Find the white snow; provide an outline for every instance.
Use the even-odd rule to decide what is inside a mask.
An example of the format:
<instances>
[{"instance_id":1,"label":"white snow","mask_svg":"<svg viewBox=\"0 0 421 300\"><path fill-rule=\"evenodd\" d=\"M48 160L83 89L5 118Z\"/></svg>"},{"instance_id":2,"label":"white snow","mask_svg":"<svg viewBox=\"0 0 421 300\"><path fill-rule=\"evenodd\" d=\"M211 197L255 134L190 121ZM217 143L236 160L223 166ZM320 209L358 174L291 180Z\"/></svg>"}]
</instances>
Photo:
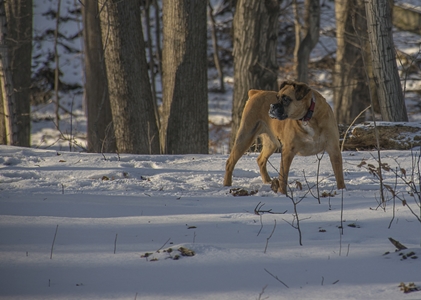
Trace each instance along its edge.
<instances>
[{"instance_id":1,"label":"white snow","mask_svg":"<svg viewBox=\"0 0 421 300\"><path fill-rule=\"evenodd\" d=\"M379 182L361 163L364 158L367 164L377 165L374 152L343 152L346 191L336 190L328 155L321 158L319 192L336 193L333 197L321 198L321 204L309 194L297 205L303 245L299 245L298 230L292 227L294 207L291 198L271 192L269 185L262 185L256 161L257 154L251 153L242 157L234 170L233 187L259 191L253 196L233 197L229 187L222 187L226 155L140 155L92 154L0 146L0 299L260 299L390 299L412 299L421 297L421 291L405 294L398 289L399 282L421 284L421 224L406 206L386 195L385 211L379 207ZM295 157L290 174L291 188L297 179L303 184L303 191L294 190L295 202L308 191L303 172L310 186L316 184L318 161L316 157ZM409 179L414 159L419 158L419 150L412 151L382 151L382 162L405 170ZM401 179L396 180L394 173L383 171L385 182L399 192L418 215L420 211L409 194ZM195 251L195 256L173 260L181 246ZM387 237L395 238L410 249L397 253ZM403 260L399 254L412 252L419 258ZM260 202L261 210L284 214L265 213L260 216L253 212ZM279 165L280 155L276 154L269 160L276 169ZM340 231L342 198L343 202L343 236ZM271 176L276 177L276 170L269 166ZM171 248L173 252L163 252Z\"/></svg>"}]
</instances>

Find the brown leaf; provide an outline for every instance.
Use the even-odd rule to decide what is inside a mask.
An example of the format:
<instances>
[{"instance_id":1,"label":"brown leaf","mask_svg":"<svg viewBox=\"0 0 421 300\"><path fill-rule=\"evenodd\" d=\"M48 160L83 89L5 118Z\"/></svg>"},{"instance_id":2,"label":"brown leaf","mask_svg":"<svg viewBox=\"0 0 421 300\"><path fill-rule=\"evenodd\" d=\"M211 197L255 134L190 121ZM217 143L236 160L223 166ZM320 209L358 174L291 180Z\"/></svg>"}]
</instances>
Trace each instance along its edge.
<instances>
[{"instance_id":1,"label":"brown leaf","mask_svg":"<svg viewBox=\"0 0 421 300\"><path fill-rule=\"evenodd\" d=\"M182 256L194 256L195 254L196 253L192 250L185 247L181 247L177 250L181 253Z\"/></svg>"},{"instance_id":2,"label":"brown leaf","mask_svg":"<svg viewBox=\"0 0 421 300\"><path fill-rule=\"evenodd\" d=\"M400 170L404 177L406 178L406 170L403 168L400 169Z\"/></svg>"},{"instance_id":3,"label":"brown leaf","mask_svg":"<svg viewBox=\"0 0 421 300\"><path fill-rule=\"evenodd\" d=\"M356 166L361 168L362 166L367 164L365 160L363 159L360 164L359 164Z\"/></svg>"},{"instance_id":4,"label":"brown leaf","mask_svg":"<svg viewBox=\"0 0 421 300\"><path fill-rule=\"evenodd\" d=\"M383 169L383 170L388 171L390 171L390 166L386 163L382 163L382 165L381 165Z\"/></svg>"},{"instance_id":5,"label":"brown leaf","mask_svg":"<svg viewBox=\"0 0 421 300\"><path fill-rule=\"evenodd\" d=\"M244 189L238 188L233 188L235 189L230 189L230 193L234 196L248 196L256 194L258 191L259 190L254 190L250 191L250 192Z\"/></svg>"},{"instance_id":6,"label":"brown leaf","mask_svg":"<svg viewBox=\"0 0 421 300\"><path fill-rule=\"evenodd\" d=\"M370 164L366 165L371 169L376 169L376 167L374 165Z\"/></svg>"}]
</instances>

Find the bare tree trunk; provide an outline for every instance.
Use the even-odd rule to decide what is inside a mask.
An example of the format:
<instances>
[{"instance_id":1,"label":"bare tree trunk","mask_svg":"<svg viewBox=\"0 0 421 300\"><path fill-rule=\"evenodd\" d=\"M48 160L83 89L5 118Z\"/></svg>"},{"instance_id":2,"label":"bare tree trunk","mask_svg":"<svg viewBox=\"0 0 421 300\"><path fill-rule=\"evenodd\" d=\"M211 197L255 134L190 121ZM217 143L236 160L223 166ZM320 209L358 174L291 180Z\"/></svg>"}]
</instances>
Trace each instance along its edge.
<instances>
[{"instance_id":1,"label":"bare tree trunk","mask_svg":"<svg viewBox=\"0 0 421 300\"><path fill-rule=\"evenodd\" d=\"M30 110L30 94L29 90L31 83L32 40L32 0L15 0L13 1L6 1L6 12L8 33L7 38L7 42L9 51L10 67L13 85L14 98L15 102L14 106L16 119L16 127L17 135L14 145L28 147L30 146L31 129Z\"/></svg>"},{"instance_id":2,"label":"bare tree trunk","mask_svg":"<svg viewBox=\"0 0 421 300\"><path fill-rule=\"evenodd\" d=\"M379 97L380 109L383 120L396 122L399 121L408 121L406 108L396 62L396 54L393 42L391 16L391 9L387 0L370 0L365 2L365 6L367 18L367 25L373 63L373 73Z\"/></svg>"},{"instance_id":3,"label":"bare tree trunk","mask_svg":"<svg viewBox=\"0 0 421 300\"><path fill-rule=\"evenodd\" d=\"M250 89L277 90L278 86L277 81L277 72L278 68L276 58L276 48L278 28L278 22L281 0L238 0L233 22L233 26L234 84L232 118L232 126L230 144L231 149L235 139L241 119L243 110L248 97L247 94Z\"/></svg>"},{"instance_id":4,"label":"bare tree trunk","mask_svg":"<svg viewBox=\"0 0 421 300\"><path fill-rule=\"evenodd\" d=\"M84 88L87 107L87 127L88 151L100 153L105 152L110 153L116 151L116 147L108 89L108 85L104 59L104 54L101 36L101 32L98 7L98 0L91 0L85 1L82 7L84 45L85 52L84 57L86 82Z\"/></svg>"},{"instance_id":5,"label":"bare tree trunk","mask_svg":"<svg viewBox=\"0 0 421 300\"><path fill-rule=\"evenodd\" d=\"M207 81L207 59L206 55L207 39L207 22L206 13L207 1L185 0L163 0L163 112L161 128L161 145L164 153L174 154L193 153L208 153L208 116Z\"/></svg>"},{"instance_id":6,"label":"bare tree trunk","mask_svg":"<svg viewBox=\"0 0 421 300\"><path fill-rule=\"evenodd\" d=\"M5 5L5 0L0 0L0 83L2 106L2 119L4 125L2 129L1 136L3 143L9 145L15 145L17 142L18 130L17 123L16 106L15 95L13 87L12 75L10 67L9 54L9 48L7 40L8 33L7 28L7 23Z\"/></svg>"},{"instance_id":7,"label":"bare tree trunk","mask_svg":"<svg viewBox=\"0 0 421 300\"><path fill-rule=\"evenodd\" d=\"M363 0L335 0L336 29L337 44L336 59L333 75L334 97L334 110L337 122L344 124L350 124L360 112L370 105L370 91L367 83L363 55L369 56L369 49L364 2ZM364 120L364 115L360 120ZM365 61L370 61L366 58Z\"/></svg>"},{"instance_id":8,"label":"bare tree trunk","mask_svg":"<svg viewBox=\"0 0 421 300\"><path fill-rule=\"evenodd\" d=\"M294 11L295 15L295 33L296 43L294 51L294 63L297 81L308 83L308 66L310 58L310 54L312 50L316 45L319 39L320 23L320 0L305 0L304 7L304 24L300 24L299 16L302 12L298 12L297 1L293 1L295 7Z\"/></svg>"},{"instance_id":9,"label":"bare tree trunk","mask_svg":"<svg viewBox=\"0 0 421 300\"><path fill-rule=\"evenodd\" d=\"M159 141L159 134L154 109L145 53L145 46L140 15L140 6L138 0L109 0L99 5L102 39L104 47L106 69L108 80L109 95L118 152L129 153L155 154L160 152Z\"/></svg>"}]
</instances>

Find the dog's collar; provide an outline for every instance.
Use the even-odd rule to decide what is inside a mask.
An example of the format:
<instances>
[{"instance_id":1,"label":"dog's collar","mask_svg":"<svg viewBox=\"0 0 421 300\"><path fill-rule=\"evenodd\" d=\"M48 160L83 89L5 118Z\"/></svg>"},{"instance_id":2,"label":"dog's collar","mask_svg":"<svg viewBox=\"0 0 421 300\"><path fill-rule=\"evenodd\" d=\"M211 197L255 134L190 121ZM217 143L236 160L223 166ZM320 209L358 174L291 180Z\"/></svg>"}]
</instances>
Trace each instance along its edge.
<instances>
[{"instance_id":1,"label":"dog's collar","mask_svg":"<svg viewBox=\"0 0 421 300\"><path fill-rule=\"evenodd\" d=\"M305 122L309 121L312 117L315 107L315 103L314 92L312 92L311 104L306 114L301 120L301 121Z\"/></svg>"}]
</instances>

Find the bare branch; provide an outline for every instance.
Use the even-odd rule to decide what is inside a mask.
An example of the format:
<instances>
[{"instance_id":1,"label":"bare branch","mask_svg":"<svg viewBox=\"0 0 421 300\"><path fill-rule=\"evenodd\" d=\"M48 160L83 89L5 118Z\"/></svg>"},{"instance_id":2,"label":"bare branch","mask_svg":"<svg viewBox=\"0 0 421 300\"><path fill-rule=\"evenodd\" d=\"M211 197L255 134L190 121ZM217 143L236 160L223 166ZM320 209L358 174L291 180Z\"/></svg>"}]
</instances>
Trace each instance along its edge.
<instances>
[{"instance_id":1,"label":"bare branch","mask_svg":"<svg viewBox=\"0 0 421 300\"><path fill-rule=\"evenodd\" d=\"M287 285L282 281L275 275L270 272L265 268L264 270L279 282L285 286L285 287L289 288L289 286Z\"/></svg>"}]
</instances>

